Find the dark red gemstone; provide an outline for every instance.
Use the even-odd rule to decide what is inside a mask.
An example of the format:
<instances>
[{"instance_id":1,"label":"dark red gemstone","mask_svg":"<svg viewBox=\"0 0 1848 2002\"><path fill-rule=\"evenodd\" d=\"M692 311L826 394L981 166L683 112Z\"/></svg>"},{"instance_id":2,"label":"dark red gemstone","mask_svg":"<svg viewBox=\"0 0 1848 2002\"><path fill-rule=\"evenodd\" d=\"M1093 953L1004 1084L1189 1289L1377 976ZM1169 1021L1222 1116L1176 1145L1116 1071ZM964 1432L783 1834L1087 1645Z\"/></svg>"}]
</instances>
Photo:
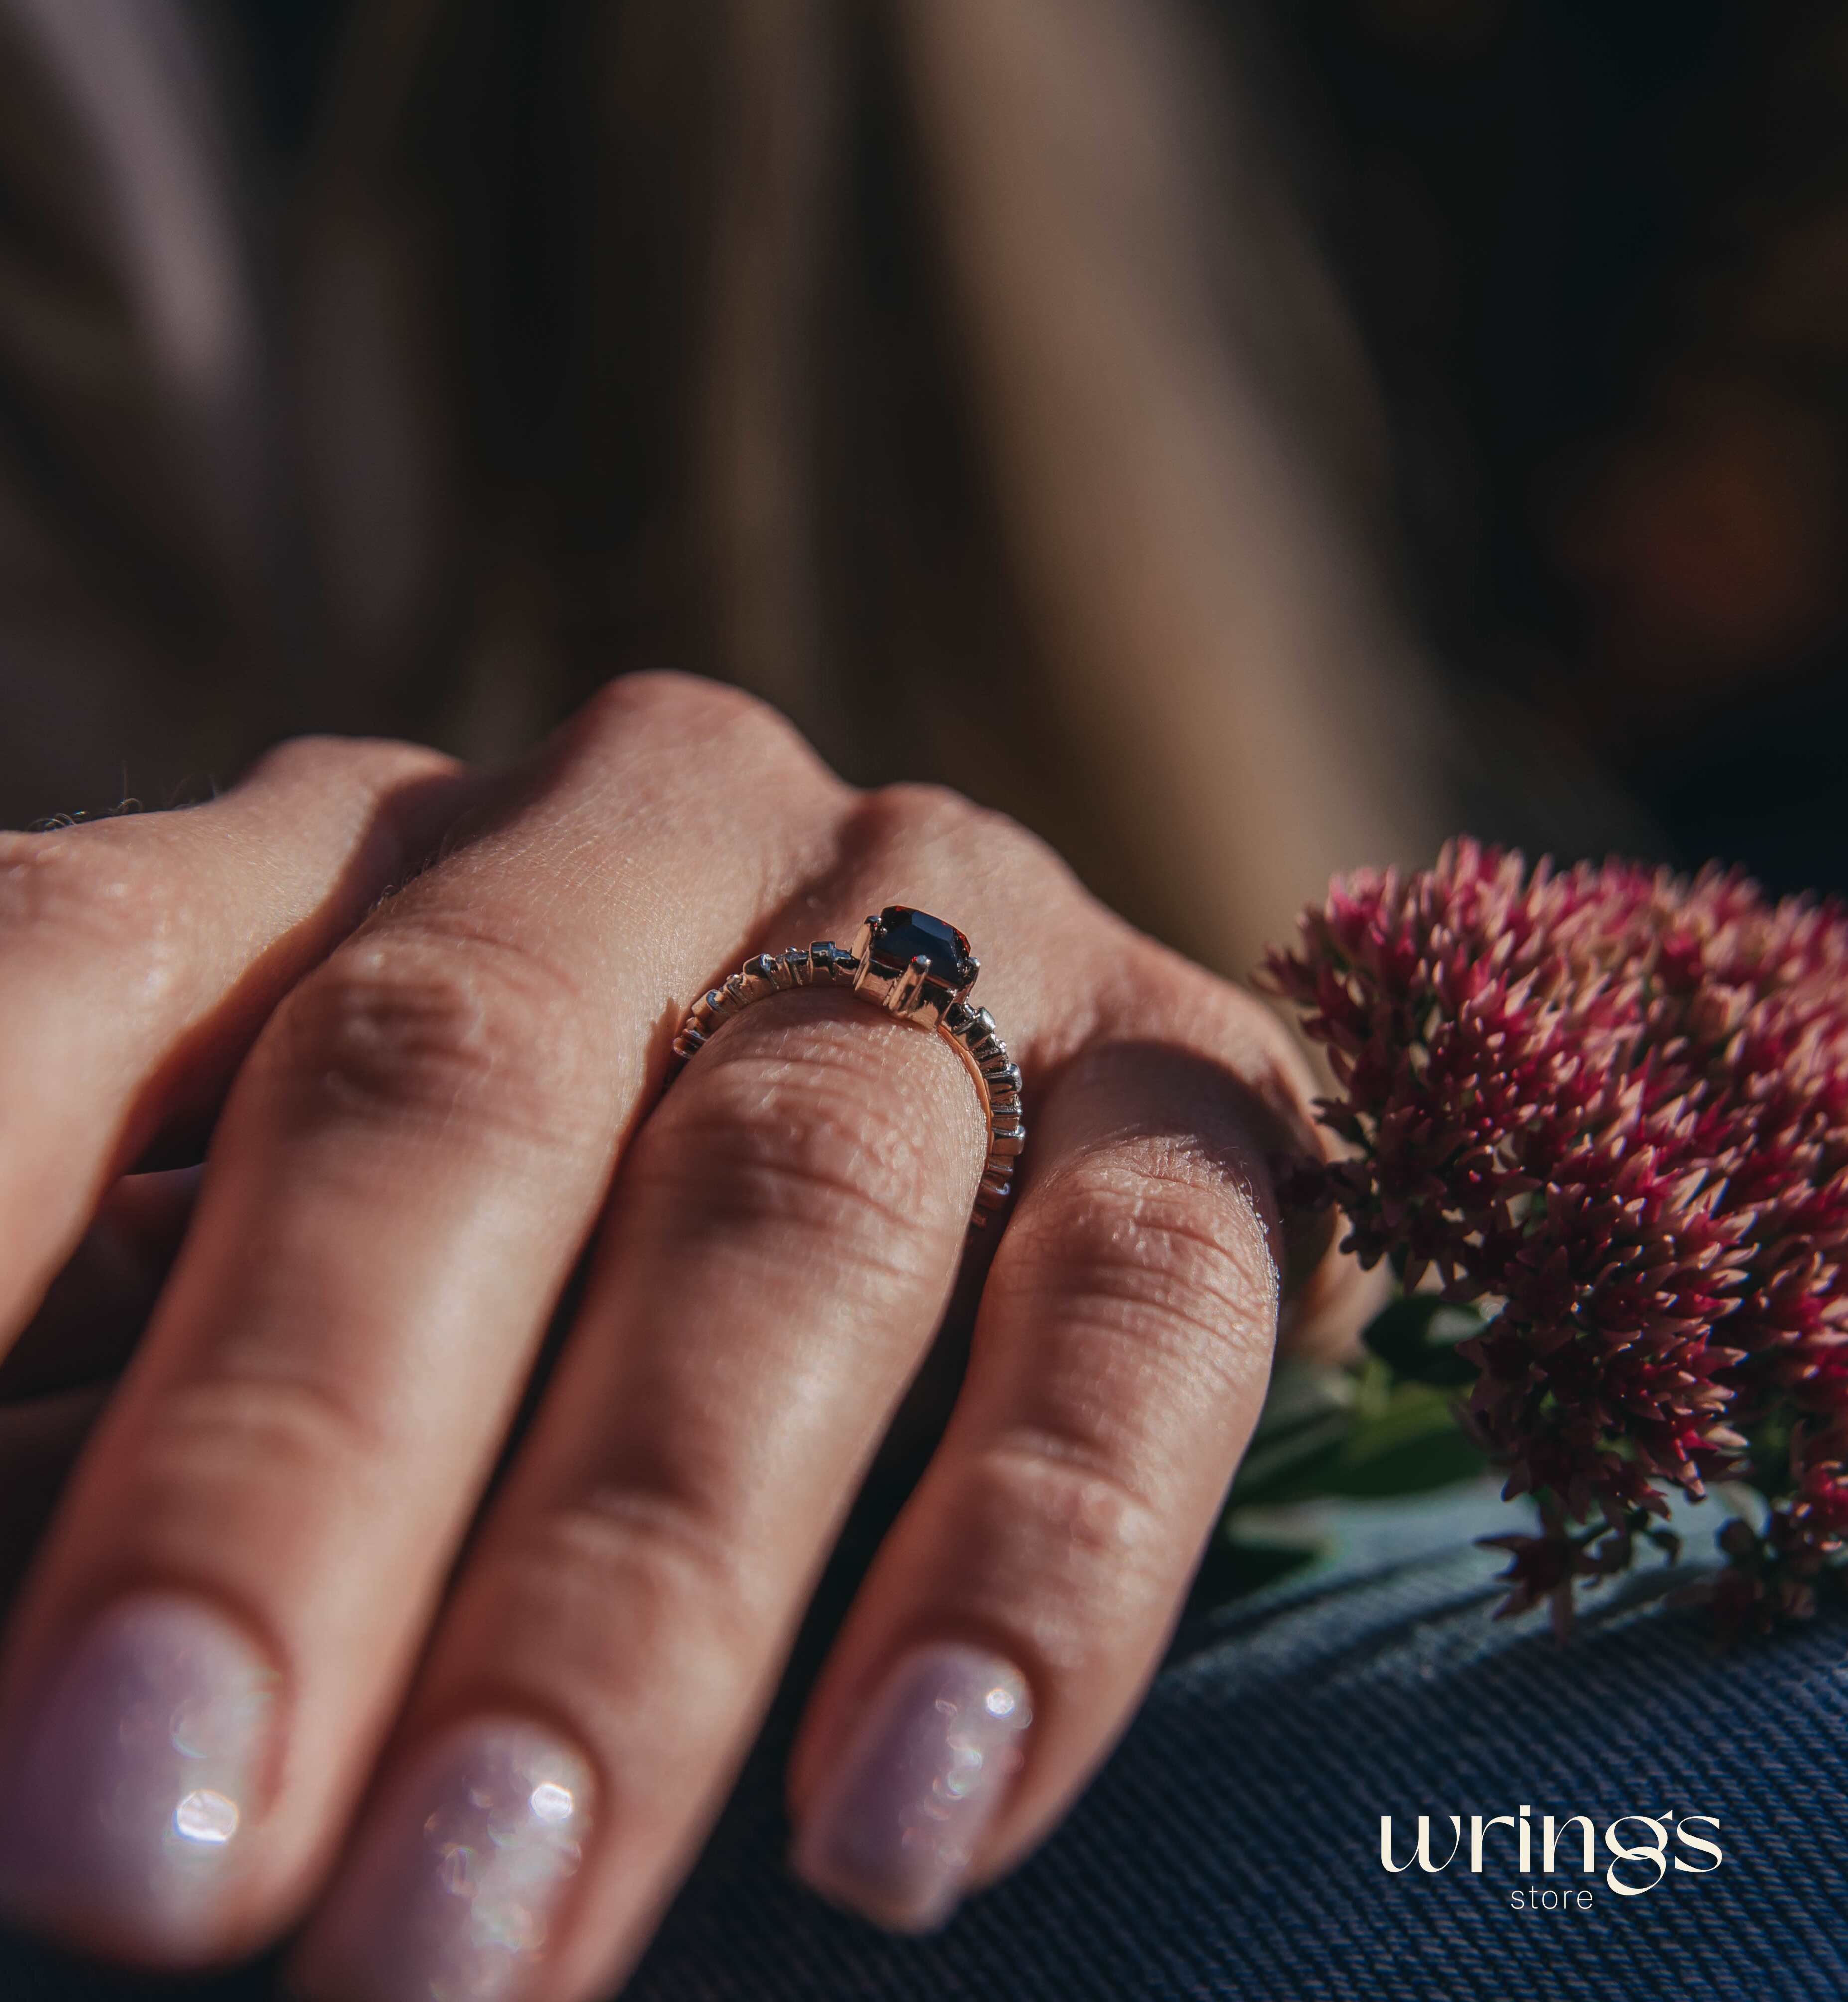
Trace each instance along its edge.
<instances>
[{"instance_id":1,"label":"dark red gemstone","mask_svg":"<svg viewBox=\"0 0 1848 2002\"><path fill-rule=\"evenodd\" d=\"M908 906L889 906L881 912L871 946L874 957L903 966L920 955L929 961L929 976L957 986L966 981L970 950L968 939L959 930L937 918Z\"/></svg>"}]
</instances>

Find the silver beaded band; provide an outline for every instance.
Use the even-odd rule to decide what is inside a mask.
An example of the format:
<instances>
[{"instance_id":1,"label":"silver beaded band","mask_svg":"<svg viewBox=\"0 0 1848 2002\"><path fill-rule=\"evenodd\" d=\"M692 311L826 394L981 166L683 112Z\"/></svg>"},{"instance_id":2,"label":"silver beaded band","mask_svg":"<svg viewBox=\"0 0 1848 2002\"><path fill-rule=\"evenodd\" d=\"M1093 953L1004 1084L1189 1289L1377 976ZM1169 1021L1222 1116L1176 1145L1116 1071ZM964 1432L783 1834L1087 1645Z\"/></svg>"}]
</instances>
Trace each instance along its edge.
<instances>
[{"instance_id":1,"label":"silver beaded band","mask_svg":"<svg viewBox=\"0 0 1848 2002\"><path fill-rule=\"evenodd\" d=\"M828 940L756 957L694 1003L673 1043L676 1072L726 1021L772 994L803 987L846 987L872 1005L940 1034L962 1056L982 1096L988 1127L988 1150L970 1228L983 1229L1009 1195L1016 1162L1025 1144L1020 1076L986 1010L971 1006L966 998L980 968L960 930L911 906L894 905L863 922L849 948Z\"/></svg>"}]
</instances>

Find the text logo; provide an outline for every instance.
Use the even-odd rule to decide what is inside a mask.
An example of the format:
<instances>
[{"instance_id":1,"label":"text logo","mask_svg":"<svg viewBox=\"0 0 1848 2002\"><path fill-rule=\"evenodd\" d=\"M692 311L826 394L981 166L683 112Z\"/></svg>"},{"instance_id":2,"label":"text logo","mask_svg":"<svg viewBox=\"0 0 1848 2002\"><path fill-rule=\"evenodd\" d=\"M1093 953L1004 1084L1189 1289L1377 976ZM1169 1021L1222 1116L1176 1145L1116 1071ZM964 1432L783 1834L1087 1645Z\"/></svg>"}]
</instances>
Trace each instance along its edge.
<instances>
[{"instance_id":1,"label":"text logo","mask_svg":"<svg viewBox=\"0 0 1848 2002\"><path fill-rule=\"evenodd\" d=\"M1717 1815L1627 1813L1613 1818L1600 1833L1588 1815L1541 1815L1536 1826L1528 1804L1521 1804L1514 1814L1468 1815L1466 1861L1465 1817L1419 1815L1403 1861L1399 1861L1391 1815L1380 1816L1379 1851L1383 1868L1396 1875L1415 1868L1435 1875L1454 1864L1480 1875L1491 1830L1506 1826L1512 1836L1494 1838L1495 1861L1525 1877L1577 1869L1585 1878L1598 1876L1618 1896L1644 1895L1675 1871L1707 1874L1723 1862ZM1512 1908L1541 1906L1590 1908L1593 1894L1583 1886L1527 1887L1511 1893Z\"/></svg>"}]
</instances>

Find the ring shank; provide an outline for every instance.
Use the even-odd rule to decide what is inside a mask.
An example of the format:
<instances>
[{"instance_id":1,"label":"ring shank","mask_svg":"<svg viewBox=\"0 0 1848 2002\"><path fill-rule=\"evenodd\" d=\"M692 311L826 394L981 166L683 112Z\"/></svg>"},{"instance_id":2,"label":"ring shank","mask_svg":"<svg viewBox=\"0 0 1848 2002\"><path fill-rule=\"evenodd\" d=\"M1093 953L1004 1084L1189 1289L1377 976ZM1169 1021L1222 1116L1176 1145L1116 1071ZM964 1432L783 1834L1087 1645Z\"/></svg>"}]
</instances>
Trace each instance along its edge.
<instances>
[{"instance_id":1,"label":"ring shank","mask_svg":"<svg viewBox=\"0 0 1848 2002\"><path fill-rule=\"evenodd\" d=\"M929 1019L902 1013L898 1017L934 1029L962 1058L982 1094L988 1132L987 1152L969 1227L982 1229L1009 1198L1016 1161L1025 1143L1020 1075L988 1012L958 997ZM775 954L759 954L693 1003L673 1042L674 1075L724 1024L770 996L803 987L843 987L855 992L868 1005L887 1011L887 992L866 978L869 969L863 957L834 941L819 941Z\"/></svg>"}]
</instances>

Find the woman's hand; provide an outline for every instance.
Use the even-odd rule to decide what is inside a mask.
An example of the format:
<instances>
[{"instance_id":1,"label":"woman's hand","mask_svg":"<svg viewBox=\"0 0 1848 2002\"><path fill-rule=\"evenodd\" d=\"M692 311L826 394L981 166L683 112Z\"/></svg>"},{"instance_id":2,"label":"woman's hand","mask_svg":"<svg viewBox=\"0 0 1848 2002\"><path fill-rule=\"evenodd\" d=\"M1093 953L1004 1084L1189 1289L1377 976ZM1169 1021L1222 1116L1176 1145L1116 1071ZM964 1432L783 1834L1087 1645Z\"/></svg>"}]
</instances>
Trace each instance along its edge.
<instances>
[{"instance_id":1,"label":"woman's hand","mask_svg":"<svg viewBox=\"0 0 1848 2002\"><path fill-rule=\"evenodd\" d=\"M210 806L0 839L1 1334L23 1327L117 1179L162 1133L221 1106L194 1216L146 1334L78 1463L16 1610L0 1676L0 1889L13 1917L107 1954L177 1965L243 1953L307 1917L294 1979L311 1997L587 1997L632 1963L698 1847L761 1718L844 1511L946 1312L985 1147L978 1093L946 1044L838 992L776 996L723 1028L662 1097L671 1041L688 1003L751 953L852 934L866 910L915 902L963 926L987 963L979 986L1024 1072L1030 1135L1017 1199L985 1275L967 1374L929 1464L870 1571L811 1700L789 1777L798 1868L827 1893L891 1925L926 1925L1043 1837L1120 1732L1152 1670L1264 1393L1283 1284L1306 1303L1264 1167L1275 1149L1309 1146L1304 1070L1266 1011L1116 921L1019 828L938 791L850 790L763 706L700 682L650 675L619 680L525 768L486 778L407 747L311 741L286 747ZM557 1363L478 1522L546 1332L581 1256L584 1276Z\"/></svg>"}]
</instances>

